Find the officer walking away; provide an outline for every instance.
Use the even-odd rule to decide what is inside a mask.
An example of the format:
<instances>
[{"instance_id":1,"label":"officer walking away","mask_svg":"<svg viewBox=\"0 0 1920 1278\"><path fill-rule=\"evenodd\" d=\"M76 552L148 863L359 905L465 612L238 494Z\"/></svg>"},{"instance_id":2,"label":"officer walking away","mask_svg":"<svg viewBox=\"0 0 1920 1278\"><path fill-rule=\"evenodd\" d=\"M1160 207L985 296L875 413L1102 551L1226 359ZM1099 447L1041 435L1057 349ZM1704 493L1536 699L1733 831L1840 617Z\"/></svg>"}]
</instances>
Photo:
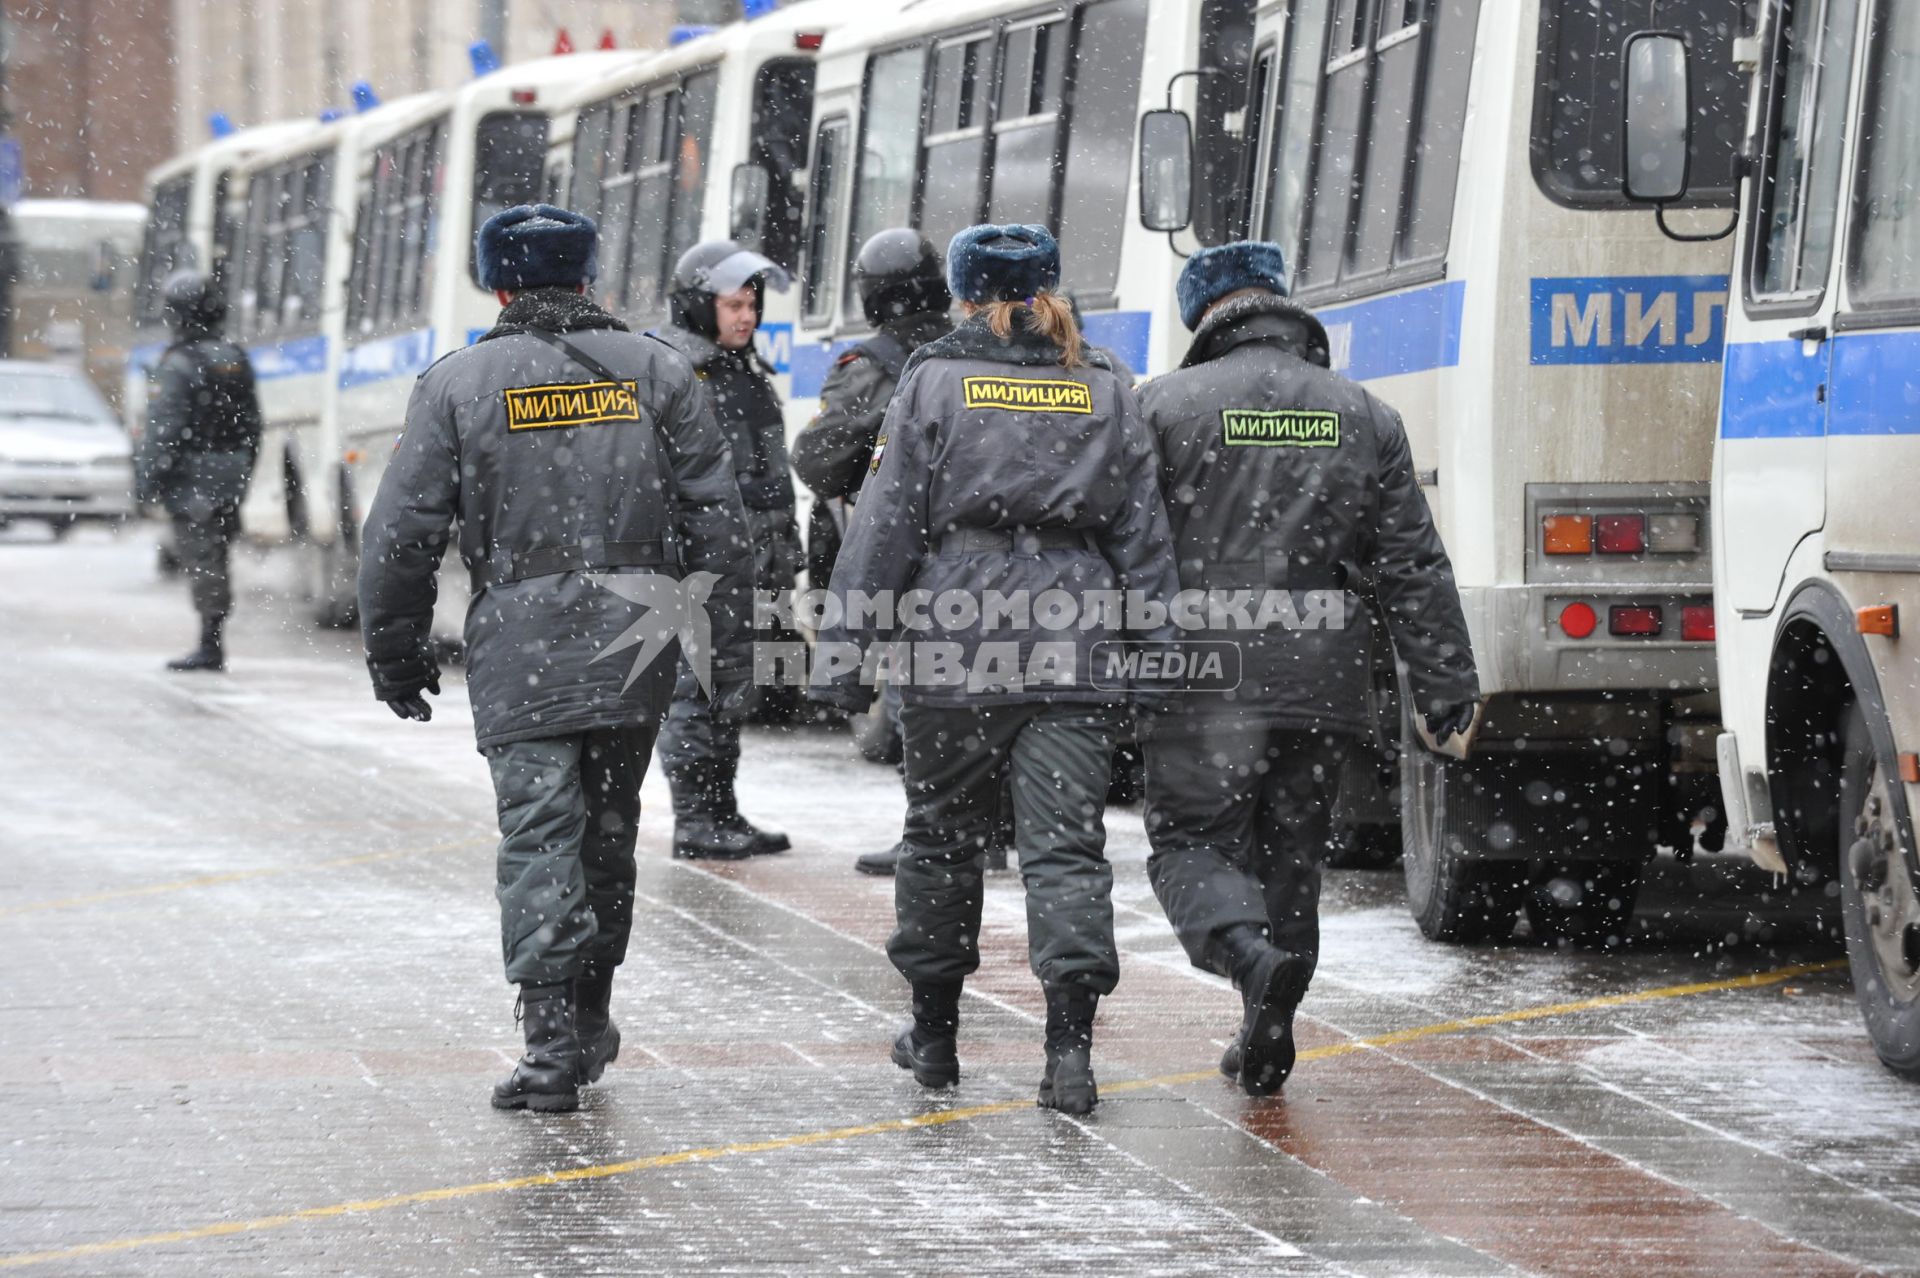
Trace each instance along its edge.
<instances>
[{"instance_id":1,"label":"officer walking away","mask_svg":"<svg viewBox=\"0 0 1920 1278\"><path fill-rule=\"evenodd\" d=\"M1215 635L1241 648L1241 679L1234 691L1192 691L1159 699L1144 715L1151 883L1194 966L1231 978L1243 997L1243 1024L1220 1067L1252 1096L1278 1091L1294 1065L1293 1016L1318 960L1320 867L1330 835L1329 803L1343 751L1369 724L1368 625L1355 587L1371 579L1397 653L1409 670L1413 702L1438 741L1468 730L1479 687L1454 574L1417 483L1403 425L1391 407L1330 369L1326 332L1312 314L1288 300L1281 251L1271 243L1243 242L1198 251L1177 282L1182 320L1196 334L1181 368L1150 383L1141 394L1142 411L1160 445L1162 474L1183 588L1285 603L1292 624Z\"/></svg>"},{"instance_id":2,"label":"officer walking away","mask_svg":"<svg viewBox=\"0 0 1920 1278\"><path fill-rule=\"evenodd\" d=\"M542 204L511 208L488 219L477 236L478 276L503 302L498 322L477 343L440 359L415 384L402 437L377 491L365 531L358 600L375 692L400 718L428 721L439 675L429 647L437 570L454 521L474 594L465 626L468 684L478 746L489 762L501 832L496 874L506 978L519 987L526 1053L492 1096L495 1108L570 1111L620 1048L610 1009L614 972L625 956L632 919L639 791L675 680L676 633L723 713L743 700L749 681L746 525L727 447L692 369L667 345L632 333L582 295L596 268L596 228L589 218Z\"/></svg>"},{"instance_id":3,"label":"officer walking away","mask_svg":"<svg viewBox=\"0 0 1920 1278\"><path fill-rule=\"evenodd\" d=\"M1097 687L1091 650L1120 637L1122 619L1092 608L1063 630L1048 603L1081 603L1129 589L1166 604L1177 585L1153 448L1129 389L1085 346L1065 300L1054 293L1061 273L1058 246L1043 226L988 226L961 231L949 248L947 279L965 317L954 333L924 345L908 362L831 583L847 622L822 631L826 645L901 639L907 809L889 957L912 985L913 1021L897 1037L891 1058L928 1088L958 1080L956 1036L962 982L978 967L984 860L1003 763L1011 766L1016 845L1026 886L1030 960L1047 996L1046 1063L1039 1104L1084 1114L1098 1101L1090 1057L1096 1003L1119 979L1103 818L1112 752L1128 690ZM814 695L854 711L872 696L858 673L818 662ZM983 604L991 590L1016 604L1009 616L967 618L966 598ZM854 590L895 601L886 619L844 608ZM956 601L915 615L907 596Z\"/></svg>"},{"instance_id":4,"label":"officer walking away","mask_svg":"<svg viewBox=\"0 0 1920 1278\"><path fill-rule=\"evenodd\" d=\"M795 438L792 453L793 469L815 494L808 525L807 566L811 586L824 589L830 581L849 514L867 473L888 405L909 357L923 345L952 332L951 297L937 250L930 240L912 228L892 228L878 232L862 246L851 273L872 334L840 356L822 384L820 413ZM897 844L858 856L855 865L863 874L893 875L901 845ZM889 718L898 726L898 692L888 689Z\"/></svg>"},{"instance_id":5,"label":"officer walking away","mask_svg":"<svg viewBox=\"0 0 1920 1278\"><path fill-rule=\"evenodd\" d=\"M231 610L230 547L239 530L239 513L259 448L262 425L252 368L244 349L220 336L227 309L223 295L207 274L184 269L171 275L163 284L163 306L173 339L151 370L146 429L140 444L137 472L138 499L161 504L171 517L175 553L190 584L192 601L201 621L201 638L196 650L167 664L175 671L220 671L224 669L224 623Z\"/></svg>"},{"instance_id":6,"label":"officer walking away","mask_svg":"<svg viewBox=\"0 0 1920 1278\"><path fill-rule=\"evenodd\" d=\"M675 268L669 325L655 335L686 357L705 386L731 454L736 481L748 523L755 589L765 592L791 590L800 564L795 493L787 456L783 410L767 366L753 346L767 284L782 292L790 285L787 273L775 263L730 241L710 241L686 251ZM740 724L719 719L688 669L683 669L658 749L670 783L675 815L674 856L692 859L737 859L789 849L786 835L754 826L738 810L735 787L740 757Z\"/></svg>"}]
</instances>

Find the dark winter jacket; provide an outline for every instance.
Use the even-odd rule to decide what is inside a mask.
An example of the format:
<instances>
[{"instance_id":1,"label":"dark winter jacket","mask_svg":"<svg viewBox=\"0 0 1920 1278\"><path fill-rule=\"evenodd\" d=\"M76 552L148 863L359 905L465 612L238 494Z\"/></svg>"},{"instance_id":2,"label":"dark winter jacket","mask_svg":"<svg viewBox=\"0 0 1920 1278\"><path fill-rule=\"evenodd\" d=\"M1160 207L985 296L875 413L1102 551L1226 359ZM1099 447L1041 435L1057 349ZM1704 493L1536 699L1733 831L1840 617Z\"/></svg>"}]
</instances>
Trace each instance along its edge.
<instances>
[{"instance_id":1,"label":"dark winter jacket","mask_svg":"<svg viewBox=\"0 0 1920 1278\"><path fill-rule=\"evenodd\" d=\"M1242 683L1236 691L1190 694L1173 699L1174 714L1225 714L1274 726L1360 730L1368 723L1369 629L1360 592L1371 586L1422 710L1477 697L1477 676L1453 572L1416 479L1404 427L1395 411L1357 384L1329 370L1327 335L1315 316L1279 296L1264 294L1229 301L1203 320L1182 367L1146 385L1140 407L1160 446L1162 474L1183 587L1225 592L1289 591L1297 626L1271 625L1252 633L1230 612L1210 638L1237 640L1242 648Z\"/></svg>"},{"instance_id":2,"label":"dark winter jacket","mask_svg":"<svg viewBox=\"0 0 1920 1278\"><path fill-rule=\"evenodd\" d=\"M826 377L820 391L820 411L795 439L791 450L794 471L816 496L809 522L807 549L810 582L820 588L828 583L843 537L846 503L854 500L865 477L887 407L908 358L921 346L952 331L954 325L945 311L904 316L883 323L875 335L842 354Z\"/></svg>"},{"instance_id":3,"label":"dark winter jacket","mask_svg":"<svg viewBox=\"0 0 1920 1278\"><path fill-rule=\"evenodd\" d=\"M261 441L262 421L250 361L242 348L211 333L184 336L166 349L151 370L146 427L140 443L136 469L139 500L160 502L169 513L202 522L216 518L232 518L244 497Z\"/></svg>"},{"instance_id":4,"label":"dark winter jacket","mask_svg":"<svg viewBox=\"0 0 1920 1278\"><path fill-rule=\"evenodd\" d=\"M428 646L438 564L457 518L460 556L474 585L466 622L468 688L480 747L637 722L661 714L673 687L675 645L646 643L676 629L670 609L680 591L647 592L684 572L715 574L705 605L715 675L748 668L750 560L732 460L694 370L666 344L633 333L571 291L539 290L518 296L477 345L448 354L419 378L409 404L405 430L381 480L366 526L359 582L360 613L376 694L386 698L419 688L433 668ZM557 333L620 378L611 382L529 332ZM635 659L650 648L658 653L641 672ZM700 638L696 609L689 634Z\"/></svg>"},{"instance_id":5,"label":"dark winter jacket","mask_svg":"<svg viewBox=\"0 0 1920 1278\"><path fill-rule=\"evenodd\" d=\"M930 687L921 677L900 681L908 704L962 705L1059 700L1115 701L1127 690L1096 687L1092 647L1126 636L1114 615L1099 613L1099 595L1133 590L1164 605L1177 587L1166 516L1156 481L1158 462L1131 392L1095 354L1092 364L1067 371L1049 341L1018 329L1009 340L996 338L981 315L916 351L891 402L830 588L844 608L853 593L926 591L929 602L952 590L984 606L995 594L1029 602L1028 617L966 620L930 605L925 628L897 629L898 612L879 617L847 615L820 635L824 642L866 645L897 636L916 663L946 651L962 673L958 681ZM854 672L829 677L825 663L817 663L813 695L857 710L871 693ZM1032 687L994 677L992 662L1004 654L1021 674L1043 673L1034 658L1064 656L1058 681ZM1062 591L1078 613L1061 629L1040 622L1047 591ZM1171 638L1170 627L1155 627L1146 637Z\"/></svg>"},{"instance_id":6,"label":"dark winter jacket","mask_svg":"<svg viewBox=\"0 0 1920 1278\"><path fill-rule=\"evenodd\" d=\"M652 333L686 358L704 384L731 452L738 486L752 535L756 584L763 589L789 589L800 566L800 547L795 517L796 497L786 449L784 411L770 379L771 371L752 347L732 351L688 328L670 324Z\"/></svg>"}]
</instances>

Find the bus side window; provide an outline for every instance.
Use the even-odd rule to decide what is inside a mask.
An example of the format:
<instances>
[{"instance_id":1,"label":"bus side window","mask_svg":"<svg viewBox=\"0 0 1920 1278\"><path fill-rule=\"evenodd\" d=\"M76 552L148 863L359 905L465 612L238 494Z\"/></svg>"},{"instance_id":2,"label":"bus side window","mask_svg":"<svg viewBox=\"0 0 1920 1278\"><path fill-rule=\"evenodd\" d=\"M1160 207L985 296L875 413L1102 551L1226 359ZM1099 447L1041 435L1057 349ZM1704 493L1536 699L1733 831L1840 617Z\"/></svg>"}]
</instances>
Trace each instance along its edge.
<instances>
[{"instance_id":1,"label":"bus side window","mask_svg":"<svg viewBox=\"0 0 1920 1278\"><path fill-rule=\"evenodd\" d=\"M1913 126L1920 117L1920 6L1885 2L1874 15L1875 27L1867 43L1871 62L1860 137L1861 157L1854 202L1855 231L1850 242L1851 302L1866 310L1900 310L1909 321L1920 307L1920 130Z\"/></svg>"},{"instance_id":2,"label":"bus side window","mask_svg":"<svg viewBox=\"0 0 1920 1278\"><path fill-rule=\"evenodd\" d=\"M283 322L290 327L314 327L319 321L325 270L325 257L329 220L332 167L330 159L323 155L315 158L305 167L300 199L287 231L288 259L287 294L282 313Z\"/></svg>"},{"instance_id":3,"label":"bus side window","mask_svg":"<svg viewBox=\"0 0 1920 1278\"><path fill-rule=\"evenodd\" d=\"M573 210L600 221L602 216L603 186L609 171L609 146L614 108L610 102L581 112L576 121L571 164L571 175L567 197Z\"/></svg>"},{"instance_id":4,"label":"bus side window","mask_svg":"<svg viewBox=\"0 0 1920 1278\"><path fill-rule=\"evenodd\" d=\"M1254 29L1254 4L1246 0L1206 0L1200 5L1198 63L1203 72L1195 87L1194 135L1195 139L1194 234L1204 246L1223 243L1244 236L1243 194L1236 180L1241 175L1247 130L1248 73Z\"/></svg>"},{"instance_id":5,"label":"bus side window","mask_svg":"<svg viewBox=\"0 0 1920 1278\"><path fill-rule=\"evenodd\" d=\"M992 190L987 221L998 223L1056 224L1053 207L1066 79L1068 32L1066 19L1057 17L1008 29L1004 36L993 136Z\"/></svg>"},{"instance_id":6,"label":"bus side window","mask_svg":"<svg viewBox=\"0 0 1920 1278\"><path fill-rule=\"evenodd\" d=\"M1111 296L1117 285L1132 166L1132 154L1149 0L1100 0L1083 8L1071 71L1069 137L1063 168L1058 231L1063 245L1063 289L1092 303Z\"/></svg>"},{"instance_id":7,"label":"bus side window","mask_svg":"<svg viewBox=\"0 0 1920 1278\"><path fill-rule=\"evenodd\" d=\"M922 122L922 92L926 74L927 52L923 46L911 46L874 56L868 64L861 114L861 139L854 178L847 244L854 250L882 229L915 225L914 212L916 178ZM842 287L843 313L850 320L859 320L862 313L855 289ZM931 228L923 228L944 255L946 242L935 237Z\"/></svg>"},{"instance_id":8,"label":"bus side window","mask_svg":"<svg viewBox=\"0 0 1920 1278\"><path fill-rule=\"evenodd\" d=\"M1841 162L1845 147L1846 108L1857 0L1796 0L1785 8L1777 28L1761 182L1756 181L1749 296L1812 307L1824 292L1837 232Z\"/></svg>"},{"instance_id":9,"label":"bus side window","mask_svg":"<svg viewBox=\"0 0 1920 1278\"><path fill-rule=\"evenodd\" d=\"M372 200L370 188L360 194L356 207L354 237L348 284L346 331L350 337L359 334L369 322L371 298L371 273L374 226L371 214Z\"/></svg>"},{"instance_id":10,"label":"bus side window","mask_svg":"<svg viewBox=\"0 0 1920 1278\"><path fill-rule=\"evenodd\" d=\"M980 221L987 176L986 167L988 101L995 41L992 32L975 32L935 45L926 136L921 167L924 182L920 227L937 245L945 245L956 232Z\"/></svg>"},{"instance_id":11,"label":"bus side window","mask_svg":"<svg viewBox=\"0 0 1920 1278\"><path fill-rule=\"evenodd\" d=\"M669 240L663 262L663 279L671 272L679 257L698 243L709 170L711 138L717 93L717 72L708 70L689 75L682 84L673 157L674 171Z\"/></svg>"},{"instance_id":12,"label":"bus side window","mask_svg":"<svg viewBox=\"0 0 1920 1278\"><path fill-rule=\"evenodd\" d=\"M762 65L756 77L752 120L750 160L768 173L768 202L760 251L790 271L798 267L803 199L794 179L807 165L807 132L812 110L815 68L811 59L774 58Z\"/></svg>"},{"instance_id":13,"label":"bus side window","mask_svg":"<svg viewBox=\"0 0 1920 1278\"><path fill-rule=\"evenodd\" d=\"M846 116L836 116L821 122L814 142L807 200L807 216L802 293L802 316L809 320L823 319L831 312L833 282L837 275L839 237L835 233L842 185L840 179L849 128Z\"/></svg>"}]
</instances>

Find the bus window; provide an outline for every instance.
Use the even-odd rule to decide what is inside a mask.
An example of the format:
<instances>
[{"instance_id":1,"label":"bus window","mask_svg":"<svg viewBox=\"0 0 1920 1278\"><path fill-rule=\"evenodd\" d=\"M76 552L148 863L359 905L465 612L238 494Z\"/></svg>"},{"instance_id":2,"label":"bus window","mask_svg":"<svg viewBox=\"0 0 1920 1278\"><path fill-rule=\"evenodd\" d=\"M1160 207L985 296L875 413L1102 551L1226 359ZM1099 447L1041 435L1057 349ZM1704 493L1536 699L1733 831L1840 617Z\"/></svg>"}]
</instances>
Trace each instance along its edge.
<instances>
[{"instance_id":1,"label":"bus window","mask_svg":"<svg viewBox=\"0 0 1920 1278\"><path fill-rule=\"evenodd\" d=\"M1270 44L1255 56L1248 83L1244 132L1249 142L1243 149L1240 168L1236 180L1236 197L1232 221L1237 237L1244 238L1251 232L1253 200L1262 175L1258 161L1261 141L1267 138L1267 115L1272 104L1273 81L1277 59L1276 48Z\"/></svg>"},{"instance_id":2,"label":"bus window","mask_svg":"<svg viewBox=\"0 0 1920 1278\"><path fill-rule=\"evenodd\" d=\"M1242 199L1237 182L1243 167L1247 78L1254 28L1252 0L1206 0L1200 5L1198 63L1203 72L1196 86L1194 125L1195 135L1194 232L1202 244L1215 245L1240 237L1246 228L1239 214Z\"/></svg>"},{"instance_id":3,"label":"bus window","mask_svg":"<svg viewBox=\"0 0 1920 1278\"><path fill-rule=\"evenodd\" d=\"M1092 302L1111 296L1117 284L1126 211L1149 0L1102 0L1083 9L1072 70L1070 120L1060 203L1059 232L1063 246L1063 288Z\"/></svg>"},{"instance_id":4,"label":"bus window","mask_svg":"<svg viewBox=\"0 0 1920 1278\"><path fill-rule=\"evenodd\" d=\"M844 115L822 121L813 146L813 163L809 179L807 237L804 258L802 315L809 320L823 319L830 311L832 283L837 274L837 248L840 241L835 235L835 211L839 208L840 176L849 129Z\"/></svg>"},{"instance_id":5,"label":"bus window","mask_svg":"<svg viewBox=\"0 0 1920 1278\"><path fill-rule=\"evenodd\" d=\"M605 304L648 320L665 313L668 276L679 256L698 241L717 85L717 74L709 68L689 75L682 81L652 88L617 111L607 162L602 223L602 274Z\"/></svg>"},{"instance_id":6,"label":"bus window","mask_svg":"<svg viewBox=\"0 0 1920 1278\"><path fill-rule=\"evenodd\" d=\"M1315 115L1323 64L1330 0L1298 0L1286 30L1285 67L1277 101L1262 235L1286 249L1288 269L1298 276Z\"/></svg>"},{"instance_id":7,"label":"bus window","mask_svg":"<svg viewBox=\"0 0 1920 1278\"><path fill-rule=\"evenodd\" d=\"M436 203L439 195L445 122L438 119L379 146L373 154L370 185L359 201L354 271L349 283L349 335L360 338L416 321L424 307L433 251Z\"/></svg>"},{"instance_id":8,"label":"bus window","mask_svg":"<svg viewBox=\"0 0 1920 1278\"><path fill-rule=\"evenodd\" d=\"M187 230L192 183L192 174L183 174L164 182L155 188L141 250L134 306L135 322L143 325L160 324L164 318L162 306L162 286L174 271L194 264Z\"/></svg>"},{"instance_id":9,"label":"bus window","mask_svg":"<svg viewBox=\"0 0 1920 1278\"><path fill-rule=\"evenodd\" d=\"M603 186L609 172L609 144L614 107L608 102L580 113L576 121L571 167L570 196L572 210L601 221L603 206Z\"/></svg>"},{"instance_id":10,"label":"bus window","mask_svg":"<svg viewBox=\"0 0 1920 1278\"><path fill-rule=\"evenodd\" d=\"M1068 33L1065 18L1054 17L1010 29L1005 34L993 133L994 143L988 221L1054 225L1053 204L1066 76Z\"/></svg>"},{"instance_id":11,"label":"bus window","mask_svg":"<svg viewBox=\"0 0 1920 1278\"><path fill-rule=\"evenodd\" d=\"M699 243L703 204L709 177L709 157L717 91L717 72L709 70L687 76L680 92L679 128L674 155L674 186L670 224L671 232L664 256L664 270L670 272L681 255Z\"/></svg>"},{"instance_id":12,"label":"bus window","mask_svg":"<svg viewBox=\"0 0 1920 1278\"><path fill-rule=\"evenodd\" d=\"M328 156L316 156L303 168L298 199L292 206L284 228L287 263L280 319L283 328L311 328L317 325L321 314L330 205L331 162Z\"/></svg>"},{"instance_id":13,"label":"bus window","mask_svg":"<svg viewBox=\"0 0 1920 1278\"><path fill-rule=\"evenodd\" d=\"M1766 145L1761 180L1755 183L1750 293L1754 298L1813 304L1824 290L1836 238L1841 163L1845 145L1846 108L1857 0L1795 0L1787 5L1778 26L1769 82Z\"/></svg>"},{"instance_id":14,"label":"bus window","mask_svg":"<svg viewBox=\"0 0 1920 1278\"><path fill-rule=\"evenodd\" d=\"M1559 0L1547 0L1541 6L1531 159L1538 186L1554 202L1577 208L1622 207L1621 52L1629 35L1650 28L1685 32L1690 50L1690 96L1696 118L1686 204L1695 207L1731 206L1736 184L1734 162L1745 120L1745 78L1733 61L1732 42L1753 24L1754 0Z\"/></svg>"},{"instance_id":15,"label":"bus window","mask_svg":"<svg viewBox=\"0 0 1920 1278\"><path fill-rule=\"evenodd\" d=\"M855 174L848 242L855 249L882 229L914 225L913 211L926 57L923 47L911 47L879 55L869 62L861 120L861 144ZM854 289L843 289L843 309L849 319L858 319L862 313ZM945 241L934 241L944 255Z\"/></svg>"},{"instance_id":16,"label":"bus window","mask_svg":"<svg viewBox=\"0 0 1920 1278\"><path fill-rule=\"evenodd\" d=\"M1881 3L1869 43L1871 66L1861 137L1861 157L1855 196L1856 233L1852 238L1850 278L1854 304L1870 309L1899 308L1910 314L1920 302L1920 194L1920 130L1913 126L1920 117L1920 8L1911 4Z\"/></svg>"},{"instance_id":17,"label":"bus window","mask_svg":"<svg viewBox=\"0 0 1920 1278\"><path fill-rule=\"evenodd\" d=\"M499 111L485 114L476 125L472 225L477 229L490 217L507 208L541 199L547 141L547 116L538 112ZM478 284L478 266L470 248L469 272Z\"/></svg>"},{"instance_id":18,"label":"bus window","mask_svg":"<svg viewBox=\"0 0 1920 1278\"><path fill-rule=\"evenodd\" d=\"M768 60L759 70L755 82L752 114L750 161L768 172L768 207L759 252L791 271L798 267L802 196L795 180L798 173L807 167L807 131L812 112L815 65L810 59L786 58Z\"/></svg>"},{"instance_id":19,"label":"bus window","mask_svg":"<svg viewBox=\"0 0 1920 1278\"><path fill-rule=\"evenodd\" d=\"M935 44L922 174L925 182L921 204L920 227L938 245L944 245L960 230L979 222L986 177L988 87L991 83L994 41L992 32L977 32Z\"/></svg>"}]
</instances>

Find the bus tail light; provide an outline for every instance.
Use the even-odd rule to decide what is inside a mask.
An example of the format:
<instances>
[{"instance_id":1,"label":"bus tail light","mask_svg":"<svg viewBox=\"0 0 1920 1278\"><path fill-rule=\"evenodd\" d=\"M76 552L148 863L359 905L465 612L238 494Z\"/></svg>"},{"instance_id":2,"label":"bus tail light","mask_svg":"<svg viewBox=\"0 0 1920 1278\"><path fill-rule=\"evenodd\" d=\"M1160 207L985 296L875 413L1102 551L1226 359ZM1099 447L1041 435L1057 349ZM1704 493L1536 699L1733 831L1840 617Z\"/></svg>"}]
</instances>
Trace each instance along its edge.
<instances>
[{"instance_id":1,"label":"bus tail light","mask_svg":"<svg viewBox=\"0 0 1920 1278\"><path fill-rule=\"evenodd\" d=\"M1647 520L1643 514L1598 515L1594 522L1594 539L1597 550L1604 554L1641 554L1647 549Z\"/></svg>"},{"instance_id":2,"label":"bus tail light","mask_svg":"<svg viewBox=\"0 0 1920 1278\"><path fill-rule=\"evenodd\" d=\"M1590 554L1593 547L1593 518L1589 515L1562 515L1547 515L1543 522L1545 554L1554 555Z\"/></svg>"},{"instance_id":3,"label":"bus tail light","mask_svg":"<svg viewBox=\"0 0 1920 1278\"><path fill-rule=\"evenodd\" d=\"M519 106L531 106L537 102L538 95L536 90L529 88L519 88L511 91L510 96L512 103Z\"/></svg>"},{"instance_id":4,"label":"bus tail light","mask_svg":"<svg viewBox=\"0 0 1920 1278\"><path fill-rule=\"evenodd\" d=\"M1899 631L1897 605L1886 604L1858 609L1856 615L1857 631L1862 634L1896 638Z\"/></svg>"},{"instance_id":5,"label":"bus tail light","mask_svg":"<svg viewBox=\"0 0 1920 1278\"><path fill-rule=\"evenodd\" d=\"M1662 608L1650 605L1615 605L1609 608L1609 633L1621 637L1647 637L1658 636L1662 629Z\"/></svg>"},{"instance_id":6,"label":"bus tail light","mask_svg":"<svg viewBox=\"0 0 1920 1278\"><path fill-rule=\"evenodd\" d=\"M795 49L803 51L816 51L821 48L824 40L824 32L800 32L795 34L794 39Z\"/></svg>"},{"instance_id":7,"label":"bus tail light","mask_svg":"<svg viewBox=\"0 0 1920 1278\"><path fill-rule=\"evenodd\" d=\"M1700 519L1697 514L1657 514L1650 517L1647 530L1648 551L1657 554L1691 554L1700 550Z\"/></svg>"},{"instance_id":8,"label":"bus tail light","mask_svg":"<svg viewBox=\"0 0 1920 1278\"><path fill-rule=\"evenodd\" d=\"M1583 602L1574 602L1565 606L1561 611L1558 619L1561 630L1570 638L1583 639L1590 637L1597 628L1598 618L1593 606Z\"/></svg>"},{"instance_id":9,"label":"bus tail light","mask_svg":"<svg viewBox=\"0 0 1920 1278\"><path fill-rule=\"evenodd\" d=\"M1688 642L1710 642L1716 639L1716 625L1714 609L1711 605L1686 605L1682 611L1681 640Z\"/></svg>"}]
</instances>

